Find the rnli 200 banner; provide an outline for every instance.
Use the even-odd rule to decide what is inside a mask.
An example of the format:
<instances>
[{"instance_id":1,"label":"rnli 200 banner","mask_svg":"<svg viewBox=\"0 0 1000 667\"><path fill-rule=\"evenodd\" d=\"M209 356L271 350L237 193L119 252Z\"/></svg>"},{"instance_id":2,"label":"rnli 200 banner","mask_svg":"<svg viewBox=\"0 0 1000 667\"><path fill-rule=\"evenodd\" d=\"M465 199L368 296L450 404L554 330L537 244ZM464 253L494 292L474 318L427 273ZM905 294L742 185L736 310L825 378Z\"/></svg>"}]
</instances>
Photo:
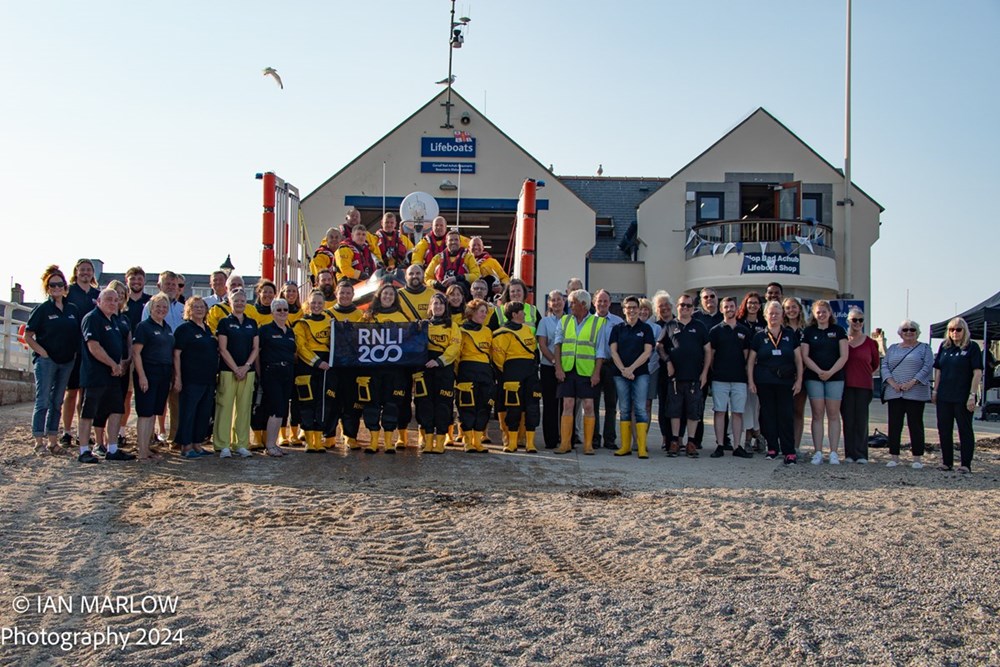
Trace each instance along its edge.
<instances>
[{"instance_id":1,"label":"rnli 200 banner","mask_svg":"<svg viewBox=\"0 0 1000 667\"><path fill-rule=\"evenodd\" d=\"M785 255L769 253L744 253L741 274L766 273L773 273L799 275L800 271L800 257L796 255Z\"/></svg>"},{"instance_id":2,"label":"rnli 200 banner","mask_svg":"<svg viewBox=\"0 0 1000 667\"><path fill-rule=\"evenodd\" d=\"M400 366L423 366L427 360L427 345L428 341L427 322L399 323L355 323L332 321L330 365L336 367L360 367L387 365Z\"/></svg>"}]
</instances>

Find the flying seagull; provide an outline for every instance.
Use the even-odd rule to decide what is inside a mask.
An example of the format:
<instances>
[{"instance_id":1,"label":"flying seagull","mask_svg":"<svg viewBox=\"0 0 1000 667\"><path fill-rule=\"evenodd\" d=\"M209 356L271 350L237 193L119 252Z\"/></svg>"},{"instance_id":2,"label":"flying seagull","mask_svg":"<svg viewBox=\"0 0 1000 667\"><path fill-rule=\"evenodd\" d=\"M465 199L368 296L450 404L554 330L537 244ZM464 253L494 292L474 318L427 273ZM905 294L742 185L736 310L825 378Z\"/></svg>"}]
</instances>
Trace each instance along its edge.
<instances>
[{"instance_id":1,"label":"flying seagull","mask_svg":"<svg viewBox=\"0 0 1000 667\"><path fill-rule=\"evenodd\" d=\"M457 79L457 75L451 75L451 76L436 82L436 84L440 84L444 85L452 83Z\"/></svg>"},{"instance_id":2,"label":"flying seagull","mask_svg":"<svg viewBox=\"0 0 1000 667\"><path fill-rule=\"evenodd\" d=\"M604 172L602 163L601 165L600 163L597 171L597 175L599 176L602 176Z\"/></svg>"},{"instance_id":3,"label":"flying seagull","mask_svg":"<svg viewBox=\"0 0 1000 667\"><path fill-rule=\"evenodd\" d=\"M263 76L269 76L273 77L278 84L281 89L283 89L283 84L281 79L279 75L276 70L272 67L268 67L263 70Z\"/></svg>"}]
</instances>

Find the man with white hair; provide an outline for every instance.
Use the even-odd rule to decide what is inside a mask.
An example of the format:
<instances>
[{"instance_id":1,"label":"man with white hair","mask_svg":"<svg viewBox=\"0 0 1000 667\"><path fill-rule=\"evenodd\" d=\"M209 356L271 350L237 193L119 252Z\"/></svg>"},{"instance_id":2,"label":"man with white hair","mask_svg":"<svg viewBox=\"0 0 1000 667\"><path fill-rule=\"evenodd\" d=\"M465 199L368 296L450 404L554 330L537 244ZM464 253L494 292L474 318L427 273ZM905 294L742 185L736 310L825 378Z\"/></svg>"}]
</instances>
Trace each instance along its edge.
<instances>
[{"instance_id":1,"label":"man with white hair","mask_svg":"<svg viewBox=\"0 0 1000 667\"><path fill-rule=\"evenodd\" d=\"M560 430L561 439L557 454L569 453L572 447L573 415L577 399L582 403L584 414L583 451L584 455L594 455L593 440L595 427L594 400L601 377L601 369L606 356L608 327L603 326L599 318L589 313L591 295L581 288L569 294L571 314L562 319L555 335L556 355L556 377L559 384L556 395L564 402Z\"/></svg>"}]
</instances>

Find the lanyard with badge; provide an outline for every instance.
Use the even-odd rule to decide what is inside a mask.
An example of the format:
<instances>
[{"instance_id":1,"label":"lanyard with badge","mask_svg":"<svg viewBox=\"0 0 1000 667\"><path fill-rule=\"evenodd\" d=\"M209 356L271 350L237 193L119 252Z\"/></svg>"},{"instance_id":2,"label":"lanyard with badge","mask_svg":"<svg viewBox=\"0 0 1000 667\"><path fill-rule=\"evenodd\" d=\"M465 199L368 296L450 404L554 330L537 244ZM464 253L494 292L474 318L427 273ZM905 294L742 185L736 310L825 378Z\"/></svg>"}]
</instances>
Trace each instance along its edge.
<instances>
[{"instance_id":1,"label":"lanyard with badge","mask_svg":"<svg viewBox=\"0 0 1000 667\"><path fill-rule=\"evenodd\" d=\"M772 336L770 330L766 330L767 336L773 347L772 352L772 356L781 356L782 352L780 348L781 336L780 330L778 336Z\"/></svg>"}]
</instances>

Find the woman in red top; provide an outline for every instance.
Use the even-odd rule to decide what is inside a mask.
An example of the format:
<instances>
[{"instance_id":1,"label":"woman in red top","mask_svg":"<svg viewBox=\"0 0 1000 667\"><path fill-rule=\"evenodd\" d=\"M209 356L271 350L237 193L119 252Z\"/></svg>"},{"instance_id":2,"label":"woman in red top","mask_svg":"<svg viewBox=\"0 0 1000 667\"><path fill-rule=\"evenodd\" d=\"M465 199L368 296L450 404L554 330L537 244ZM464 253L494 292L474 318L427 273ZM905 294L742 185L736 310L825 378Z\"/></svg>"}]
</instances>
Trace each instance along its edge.
<instances>
[{"instance_id":1,"label":"woman in red top","mask_svg":"<svg viewBox=\"0 0 1000 667\"><path fill-rule=\"evenodd\" d=\"M853 307L848 314L848 359L844 367L845 375L845 387L841 408L846 461L864 464L868 463L868 429L869 407L873 397L872 373L880 367L880 357L877 343L864 333L864 314L859 308Z\"/></svg>"}]
</instances>

